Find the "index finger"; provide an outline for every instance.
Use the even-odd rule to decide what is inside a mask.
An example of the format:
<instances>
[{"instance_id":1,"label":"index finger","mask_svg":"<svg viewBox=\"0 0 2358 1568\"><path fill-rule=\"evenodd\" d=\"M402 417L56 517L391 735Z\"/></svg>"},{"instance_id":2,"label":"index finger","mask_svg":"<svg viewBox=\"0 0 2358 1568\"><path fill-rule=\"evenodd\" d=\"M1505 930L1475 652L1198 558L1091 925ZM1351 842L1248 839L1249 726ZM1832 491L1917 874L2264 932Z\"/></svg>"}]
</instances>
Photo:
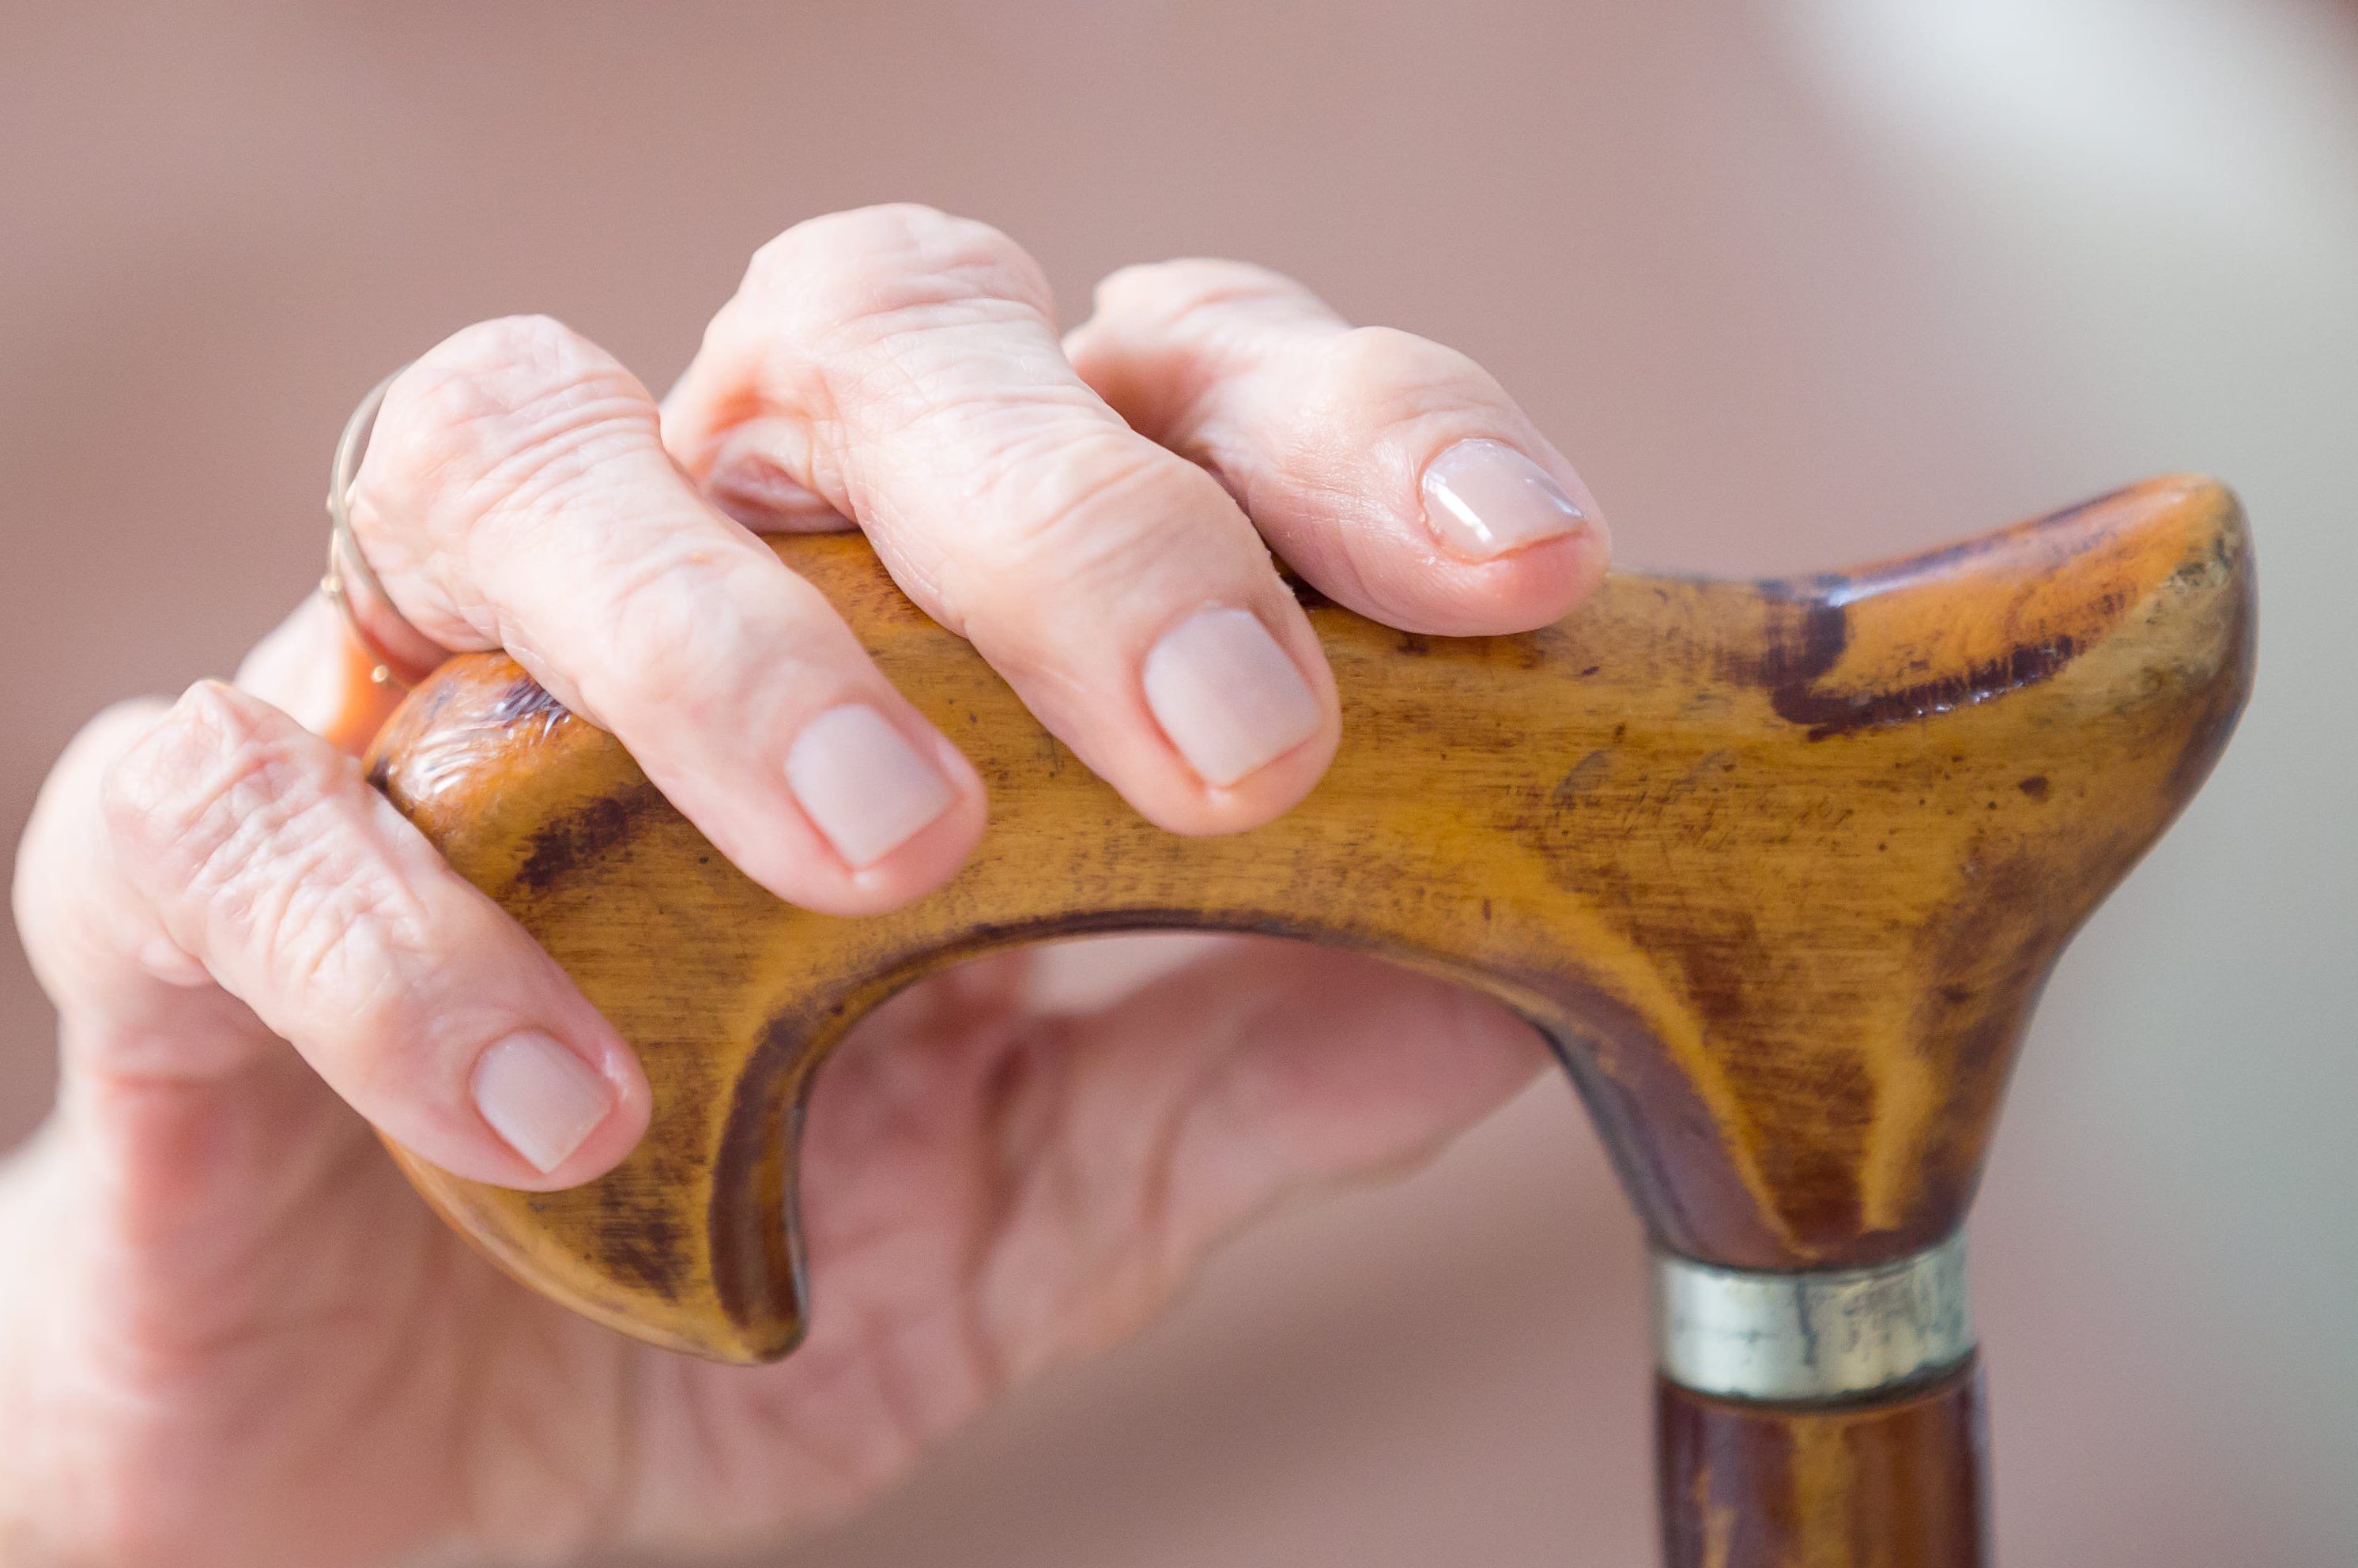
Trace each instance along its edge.
<instances>
[{"instance_id":1,"label":"index finger","mask_svg":"<svg viewBox=\"0 0 2358 1568\"><path fill-rule=\"evenodd\" d=\"M425 355L389 387L351 499L354 532L398 609L426 634L449 649L503 647L568 708L618 735L658 789L743 871L787 900L833 914L864 914L901 903L946 881L974 847L984 821L983 786L968 762L885 679L826 600L749 532L699 498L662 447L654 400L612 356L551 320L524 317L468 328Z\"/></svg>"}]
</instances>

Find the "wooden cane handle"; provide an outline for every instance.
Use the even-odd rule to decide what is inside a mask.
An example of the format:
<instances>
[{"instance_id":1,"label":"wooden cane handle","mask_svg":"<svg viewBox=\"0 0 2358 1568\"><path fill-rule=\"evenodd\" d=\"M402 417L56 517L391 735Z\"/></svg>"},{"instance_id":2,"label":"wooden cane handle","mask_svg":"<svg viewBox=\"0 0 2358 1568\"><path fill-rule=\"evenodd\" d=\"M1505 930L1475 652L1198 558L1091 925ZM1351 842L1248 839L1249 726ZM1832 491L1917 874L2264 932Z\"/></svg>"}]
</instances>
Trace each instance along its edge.
<instances>
[{"instance_id":1,"label":"wooden cane handle","mask_svg":"<svg viewBox=\"0 0 2358 1568\"><path fill-rule=\"evenodd\" d=\"M2063 942L2192 795L2225 741L2252 678L2253 574L2240 511L2217 484L2163 479L1964 545L1851 574L1754 584L1618 574L1564 622L1528 635L1454 641L1395 633L1325 603L1309 610L1343 694L1342 749L1315 793L1272 826L1228 838L1181 838L1152 828L1045 734L982 661L905 601L857 535L781 539L775 547L842 610L888 676L976 762L990 788L993 823L977 857L948 887L893 914L842 921L786 907L743 879L663 801L615 741L563 711L503 657L455 659L413 695L378 743L372 775L457 866L539 938L639 1050L654 1090L651 1133L618 1170L577 1190L534 1195L462 1182L404 1156L411 1178L449 1219L523 1281L627 1334L713 1357L756 1362L790 1350L806 1316L791 1190L797 1112L818 1062L858 1016L918 976L977 953L1061 934L1164 927L1270 932L1355 947L1491 992L1533 1021L1563 1054L1658 1248L1703 1262L1771 1271L1860 1267L1923 1252L1961 1224L2025 1018Z\"/></svg>"}]
</instances>

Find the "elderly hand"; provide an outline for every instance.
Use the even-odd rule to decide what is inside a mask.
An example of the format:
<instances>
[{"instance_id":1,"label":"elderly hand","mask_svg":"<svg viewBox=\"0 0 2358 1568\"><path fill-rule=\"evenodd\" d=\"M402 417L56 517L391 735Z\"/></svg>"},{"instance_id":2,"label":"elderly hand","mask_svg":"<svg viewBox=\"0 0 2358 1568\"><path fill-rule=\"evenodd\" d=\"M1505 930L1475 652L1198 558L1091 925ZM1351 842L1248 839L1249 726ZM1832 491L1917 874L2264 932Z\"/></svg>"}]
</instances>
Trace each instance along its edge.
<instances>
[{"instance_id":1,"label":"elderly hand","mask_svg":"<svg viewBox=\"0 0 2358 1568\"><path fill-rule=\"evenodd\" d=\"M1293 1190L1412 1162L1516 1091L1545 1058L1532 1032L1491 1003L1343 954L1223 940L1115 1000L1087 1009L1044 1000L1021 955L973 966L899 1000L821 1076L803 1158L817 1316L806 1346L774 1368L724 1368L655 1351L569 1315L490 1269L417 1201L369 1133L372 1127L464 1177L543 1191L592 1179L622 1159L647 1124L647 1088L631 1050L540 950L367 786L352 756L385 713L343 628L314 600L259 647L235 683L109 712L79 738L46 788L18 865L17 921L59 1014L64 1087L49 1126L0 1173L0 1563L336 1567L436 1552L515 1559L635 1542L672 1550L800 1528L856 1505L1019 1378L1128 1334L1166 1301L1217 1238ZM987 656L1047 727L1150 820L1178 833L1228 833L1270 821L1314 786L1337 741L1333 678L1271 551L1332 599L1397 627L1442 635L1515 633L1566 614L1602 576L1606 537L1577 476L1488 376L1459 354L1397 330L1349 328L1294 283L1244 265L1194 260L1124 270L1099 287L1095 316L1059 342L1039 268L992 229L920 209L887 207L807 222L766 246L662 406L610 355L545 319L480 324L433 349L391 386L352 496L355 534L401 614L439 651L504 647L572 709L619 735L667 796L746 873L790 902L849 916L896 906L948 881L984 832L984 790L965 758L887 684L830 607L754 534L859 525L912 599Z\"/></svg>"}]
</instances>

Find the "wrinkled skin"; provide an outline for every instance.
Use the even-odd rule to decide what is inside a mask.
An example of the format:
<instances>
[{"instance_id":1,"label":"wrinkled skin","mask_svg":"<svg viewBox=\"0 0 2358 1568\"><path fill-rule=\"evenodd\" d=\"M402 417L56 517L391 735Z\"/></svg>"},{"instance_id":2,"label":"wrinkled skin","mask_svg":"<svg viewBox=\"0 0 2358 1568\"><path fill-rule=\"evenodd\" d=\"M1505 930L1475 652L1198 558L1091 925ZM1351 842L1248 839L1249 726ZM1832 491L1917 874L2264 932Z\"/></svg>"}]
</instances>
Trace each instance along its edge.
<instances>
[{"instance_id":1,"label":"wrinkled skin","mask_svg":"<svg viewBox=\"0 0 2358 1568\"><path fill-rule=\"evenodd\" d=\"M549 1190L611 1169L645 1125L636 1060L538 951L367 789L352 759L389 710L333 611L313 600L262 643L233 684L111 710L77 740L46 788L16 869L19 929L60 1012L61 1096L49 1124L0 1171L0 1563L355 1566L412 1558L550 1559L631 1543L677 1551L788 1534L855 1508L1015 1382L1130 1334L1167 1302L1218 1238L1293 1194L1412 1166L1520 1089L1545 1060L1534 1033L1490 1002L1349 956L1246 938L991 958L912 990L881 1011L822 1073L802 1158L816 1315L805 1347L773 1368L728 1368L645 1347L577 1318L507 1280L430 1215L383 1152L380 1130L464 1175ZM936 618L973 637L1060 733L1155 821L1190 832L1266 822L1312 785L1332 748L1332 678L1305 665L1321 729L1244 779L1210 786L1103 672L1057 661L1128 646L1225 571L1249 603L1290 602L1252 529L1327 593L1377 618L1442 633L1514 631L1564 613L1603 570L1595 531L1469 562L1435 548L1413 512L1420 463L1454 439L1512 441L1595 506L1479 369L1416 340L1349 334L1282 279L1213 263L1127 274L1064 347L1027 317L1017 345L921 341L1040 312L1004 240L938 214L892 210L819 221L773 246L661 412L626 373L548 322L471 329L422 362L416 397L391 397L354 510L396 607L438 650L507 645L584 716L615 730L708 836L781 895L844 914L904 903L954 874L986 819L972 772L944 759L954 804L868 864L831 853L771 765L748 772L737 753L786 745L806 713L729 674L782 658L862 691L864 656L781 577L714 575L763 528L861 525ZM1044 405L1087 426L1053 470L1112 452L1126 474L1055 493L1066 512L1121 501L1090 524L972 521L1044 502L1036 484L954 506L981 543L952 546L894 435L923 416L1012 463ZM924 283L895 306L882 364L956 386L930 416L876 363L833 367L817 414L755 362L775 338L821 365L851 329L781 323L745 304L793 277L866 276ZM524 1024L559 1042L601 1087L598 1122L553 1160L527 1159L467 1097L485 1041ZM601 656L617 615L697 633L712 696L670 730ZM1019 645L991 596L1037 603L1044 541L1080 538L1108 609L1061 645ZM1314 399L1272 384L1337 333L1351 343ZM676 554L624 531L657 513L705 542ZM1197 540L1225 528L1247 544L1207 579ZM615 540L634 565L627 599L594 575ZM1295 334L1264 363L1238 347L1264 330ZM1003 395L959 380L1010 372L1039 362ZM514 365L564 384L515 395ZM1160 531L1114 550L1113 527Z\"/></svg>"},{"instance_id":2,"label":"wrinkled skin","mask_svg":"<svg viewBox=\"0 0 2358 1568\"><path fill-rule=\"evenodd\" d=\"M1218 1235L1279 1199L1329 1179L1408 1165L1516 1089L1538 1066L1536 1041L1481 1000L1345 956L1225 940L1103 1011L1070 1017L1025 1005L1025 956L988 961L901 998L830 1063L815 1100L805 1157L816 1313L810 1341L780 1365L751 1370L702 1363L625 1340L533 1295L486 1264L406 1188L363 1123L233 1003L189 1007L238 1066L202 1080L92 1073L0 1190L6 1257L38 1264L0 1286L12 1433L0 1439L9 1493L31 1493L58 1541L103 1562L363 1564L419 1541L451 1541L505 1559L637 1541L680 1548L813 1524L858 1504L1016 1379L1122 1337L1164 1303Z\"/></svg>"}]
</instances>

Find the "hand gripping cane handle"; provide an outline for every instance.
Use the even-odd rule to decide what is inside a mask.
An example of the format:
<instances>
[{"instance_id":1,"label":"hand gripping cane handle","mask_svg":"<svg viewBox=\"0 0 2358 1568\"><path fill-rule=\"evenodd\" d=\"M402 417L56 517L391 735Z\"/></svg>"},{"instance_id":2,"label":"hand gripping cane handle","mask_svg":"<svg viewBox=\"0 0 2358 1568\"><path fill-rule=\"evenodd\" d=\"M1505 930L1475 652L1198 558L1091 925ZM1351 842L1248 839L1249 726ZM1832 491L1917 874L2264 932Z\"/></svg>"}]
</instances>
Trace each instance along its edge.
<instances>
[{"instance_id":1,"label":"hand gripping cane handle","mask_svg":"<svg viewBox=\"0 0 2358 1568\"><path fill-rule=\"evenodd\" d=\"M1981 1395L1954 1249L2024 1021L2062 944L2196 790L2228 735L2252 679L2253 569L2240 510L2220 486L2180 477L2151 482L1954 547L1847 574L1755 583L1619 574L1563 623L1523 636L1448 641L1393 632L1323 603L1310 608L1345 704L1342 750L1314 794L1272 826L1229 838L1184 838L1151 828L1049 738L972 651L908 604L857 535L779 539L774 546L841 609L898 687L970 753L990 784L994 820L979 854L948 888L890 915L839 921L786 907L743 879L660 798L615 741L562 710L502 656L455 659L415 692L377 745L372 776L460 869L532 930L639 1049L655 1093L651 1133L618 1170L579 1189L538 1195L471 1184L401 1155L419 1191L518 1280L626 1334L713 1358L758 1362L791 1350L806 1314L792 1192L798 1110L819 1060L857 1017L913 979L979 952L1065 934L1160 927L1264 932L1354 946L1490 991L1553 1041L1597 1122L1658 1251L1662 1506L1671 1561L1719 1566L1974 1563L1982 1552Z\"/></svg>"}]
</instances>

